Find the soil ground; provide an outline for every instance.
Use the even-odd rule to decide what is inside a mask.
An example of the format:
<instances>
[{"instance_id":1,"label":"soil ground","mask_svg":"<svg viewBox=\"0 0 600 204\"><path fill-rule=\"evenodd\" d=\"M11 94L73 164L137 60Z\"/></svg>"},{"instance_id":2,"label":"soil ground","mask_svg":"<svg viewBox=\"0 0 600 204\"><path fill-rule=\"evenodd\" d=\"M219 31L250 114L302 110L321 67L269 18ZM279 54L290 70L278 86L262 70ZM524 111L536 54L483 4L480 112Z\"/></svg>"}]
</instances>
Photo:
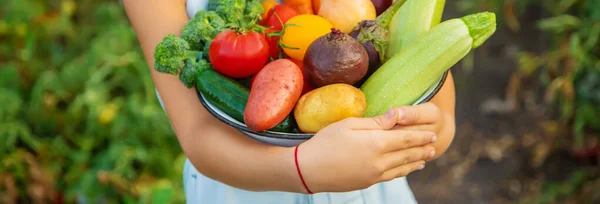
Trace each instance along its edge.
<instances>
[{"instance_id":1,"label":"soil ground","mask_svg":"<svg viewBox=\"0 0 600 204\"><path fill-rule=\"evenodd\" d=\"M454 141L444 156L430 163L424 170L411 174L408 179L417 199L422 203L508 203L539 194L545 180L561 181L567 179L572 172L583 165L572 158L569 151L565 151L557 138L568 137L559 123L553 120L543 103L540 89L523 89L524 84L510 83L512 75L516 69L515 53L517 48L529 51L538 52L544 49L544 36L533 28L533 20L542 15L537 9L532 9L524 19L520 19L522 27L519 33L510 32L502 23L498 23L498 29L494 36L474 52L473 62L466 58L453 68L457 93L456 112L457 131ZM461 17L449 3L443 19ZM514 107L510 102L516 102Z\"/></svg>"}]
</instances>

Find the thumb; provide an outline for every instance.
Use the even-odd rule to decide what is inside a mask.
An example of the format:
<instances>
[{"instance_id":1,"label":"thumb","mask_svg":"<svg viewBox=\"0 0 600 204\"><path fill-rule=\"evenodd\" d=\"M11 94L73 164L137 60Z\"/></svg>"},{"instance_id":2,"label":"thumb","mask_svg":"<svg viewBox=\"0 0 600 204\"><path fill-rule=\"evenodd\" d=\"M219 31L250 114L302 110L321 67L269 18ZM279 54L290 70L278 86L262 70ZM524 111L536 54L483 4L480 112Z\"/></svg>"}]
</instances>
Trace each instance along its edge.
<instances>
[{"instance_id":1,"label":"thumb","mask_svg":"<svg viewBox=\"0 0 600 204\"><path fill-rule=\"evenodd\" d=\"M347 120L347 122L350 128L356 130L385 130L392 129L397 123L398 117L398 113L396 109L392 108L386 113L382 115L366 118L354 118Z\"/></svg>"}]
</instances>

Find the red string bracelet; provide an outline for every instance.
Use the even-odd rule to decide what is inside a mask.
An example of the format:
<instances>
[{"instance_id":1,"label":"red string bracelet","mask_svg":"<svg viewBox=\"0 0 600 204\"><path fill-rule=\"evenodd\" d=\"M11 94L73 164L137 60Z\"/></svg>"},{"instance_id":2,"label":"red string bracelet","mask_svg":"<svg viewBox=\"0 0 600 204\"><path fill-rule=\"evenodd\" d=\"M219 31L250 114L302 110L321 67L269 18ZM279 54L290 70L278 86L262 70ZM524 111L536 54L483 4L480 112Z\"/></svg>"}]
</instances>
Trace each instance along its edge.
<instances>
[{"instance_id":1,"label":"red string bracelet","mask_svg":"<svg viewBox=\"0 0 600 204\"><path fill-rule=\"evenodd\" d=\"M299 166L298 161L297 154L299 145L295 147L295 151L294 153L296 168L301 181L303 185L308 193L309 194L313 194L309 189L304 180Z\"/></svg>"}]
</instances>

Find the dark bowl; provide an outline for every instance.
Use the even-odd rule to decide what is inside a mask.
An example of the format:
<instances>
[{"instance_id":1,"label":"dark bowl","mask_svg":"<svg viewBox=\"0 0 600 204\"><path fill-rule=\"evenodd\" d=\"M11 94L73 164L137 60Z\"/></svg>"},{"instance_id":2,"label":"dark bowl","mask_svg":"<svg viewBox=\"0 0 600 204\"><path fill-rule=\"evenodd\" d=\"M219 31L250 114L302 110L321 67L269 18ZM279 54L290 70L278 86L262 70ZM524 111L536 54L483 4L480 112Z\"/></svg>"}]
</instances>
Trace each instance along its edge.
<instances>
[{"instance_id":1,"label":"dark bowl","mask_svg":"<svg viewBox=\"0 0 600 204\"><path fill-rule=\"evenodd\" d=\"M214 106L197 90L198 97L201 103L214 117L243 133L255 139L269 144L288 147L295 146L313 137L315 134L297 133L289 133L268 131L260 132L252 131L243 123L234 119ZM443 85L448 75L448 71L446 71L440 79L420 98L412 105L416 105L428 102L437 94Z\"/></svg>"}]
</instances>

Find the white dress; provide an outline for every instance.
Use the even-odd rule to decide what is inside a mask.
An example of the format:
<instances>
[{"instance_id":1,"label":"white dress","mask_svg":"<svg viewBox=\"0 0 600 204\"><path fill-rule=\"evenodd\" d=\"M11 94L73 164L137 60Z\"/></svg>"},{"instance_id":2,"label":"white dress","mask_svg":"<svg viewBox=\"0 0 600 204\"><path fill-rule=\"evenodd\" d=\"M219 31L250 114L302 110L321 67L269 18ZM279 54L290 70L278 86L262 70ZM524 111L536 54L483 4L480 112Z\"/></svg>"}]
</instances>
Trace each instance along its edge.
<instances>
[{"instance_id":1,"label":"white dress","mask_svg":"<svg viewBox=\"0 0 600 204\"><path fill-rule=\"evenodd\" d=\"M366 204L412 204L417 202L407 182L406 178L399 178L392 181L374 185L366 189L356 191L341 193L319 193L311 195L282 192L252 192L232 187L215 180L206 177L196 170L189 160L186 160L183 172L183 176L185 195L187 203L202 204ZM208 0L187 0L186 6L188 15L191 19L197 11L205 9ZM158 98L162 105L160 98L157 93Z\"/></svg>"}]
</instances>

